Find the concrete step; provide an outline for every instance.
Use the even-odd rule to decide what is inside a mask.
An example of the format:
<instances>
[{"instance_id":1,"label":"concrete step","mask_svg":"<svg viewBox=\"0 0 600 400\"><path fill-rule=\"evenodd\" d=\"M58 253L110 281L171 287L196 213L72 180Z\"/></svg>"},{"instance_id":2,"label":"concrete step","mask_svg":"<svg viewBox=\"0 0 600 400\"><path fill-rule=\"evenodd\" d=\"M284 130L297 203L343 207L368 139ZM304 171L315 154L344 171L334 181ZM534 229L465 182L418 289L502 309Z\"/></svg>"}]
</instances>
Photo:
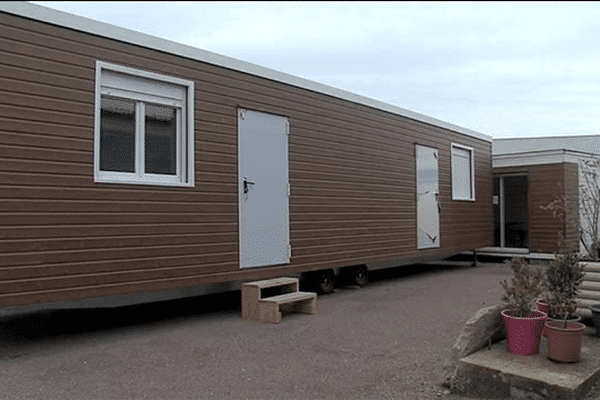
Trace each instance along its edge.
<instances>
[{"instance_id":1,"label":"concrete step","mask_svg":"<svg viewBox=\"0 0 600 400\"><path fill-rule=\"evenodd\" d=\"M494 344L489 350L486 348L461 359L459 363L451 392L475 398L498 399L566 400L578 400L586 398L596 383L600 382L600 338L594 336L594 328L587 327L584 335L580 362L574 363L559 363L551 361L546 357L547 349L547 340L543 337L540 346L540 354L536 356L517 356L507 352L505 340Z\"/></svg>"}]
</instances>

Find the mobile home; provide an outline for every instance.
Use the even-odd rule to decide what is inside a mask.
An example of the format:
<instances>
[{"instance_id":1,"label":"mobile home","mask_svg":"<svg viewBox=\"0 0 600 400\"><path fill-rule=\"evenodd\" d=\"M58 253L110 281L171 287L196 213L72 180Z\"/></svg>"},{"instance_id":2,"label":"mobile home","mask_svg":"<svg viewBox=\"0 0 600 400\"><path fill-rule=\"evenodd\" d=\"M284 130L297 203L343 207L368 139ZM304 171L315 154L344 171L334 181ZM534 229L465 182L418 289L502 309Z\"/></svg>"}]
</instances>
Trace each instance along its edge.
<instances>
[{"instance_id":1,"label":"mobile home","mask_svg":"<svg viewBox=\"0 0 600 400\"><path fill-rule=\"evenodd\" d=\"M464 250L493 245L491 137L458 126L328 86L155 37L27 3L4 2L0 6L0 310L132 303L232 289L238 282L312 272L317 283L326 283L335 271L360 279L367 270L444 258Z\"/></svg>"}]
</instances>

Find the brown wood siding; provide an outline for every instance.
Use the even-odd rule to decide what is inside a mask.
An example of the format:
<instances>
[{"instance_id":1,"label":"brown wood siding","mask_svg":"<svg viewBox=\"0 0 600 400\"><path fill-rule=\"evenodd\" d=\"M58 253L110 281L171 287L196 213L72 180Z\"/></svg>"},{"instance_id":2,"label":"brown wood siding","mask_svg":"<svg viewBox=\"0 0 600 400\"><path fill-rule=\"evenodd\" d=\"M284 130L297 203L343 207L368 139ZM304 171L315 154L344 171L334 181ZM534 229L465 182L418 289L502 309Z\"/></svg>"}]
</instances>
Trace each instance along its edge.
<instances>
[{"instance_id":1,"label":"brown wood siding","mask_svg":"<svg viewBox=\"0 0 600 400\"><path fill-rule=\"evenodd\" d=\"M309 270L442 256L466 249L488 246L492 241L491 172L491 143L420 122L325 95L168 54L0 13L0 225L0 306L73 299L267 277ZM195 81L195 188L182 188L93 183L93 108L96 59L176 76ZM237 106L287 116L290 122L289 157L292 264L239 271L238 261L237 144ZM441 249L416 250L415 151L416 143L439 148L441 219ZM475 149L477 196L476 202L451 201L450 146L453 141Z\"/></svg>"},{"instance_id":2,"label":"brown wood siding","mask_svg":"<svg viewBox=\"0 0 600 400\"><path fill-rule=\"evenodd\" d=\"M515 167L494 168L494 174L526 173L528 177L529 217L529 248L530 252L552 253L557 251L557 242L560 233L564 236L569 246L578 247L579 216L577 205L579 201L578 165L573 163L550 164ZM541 208L547 206L556 199L562 198L565 194L568 204L566 214L553 216L552 212Z\"/></svg>"}]
</instances>

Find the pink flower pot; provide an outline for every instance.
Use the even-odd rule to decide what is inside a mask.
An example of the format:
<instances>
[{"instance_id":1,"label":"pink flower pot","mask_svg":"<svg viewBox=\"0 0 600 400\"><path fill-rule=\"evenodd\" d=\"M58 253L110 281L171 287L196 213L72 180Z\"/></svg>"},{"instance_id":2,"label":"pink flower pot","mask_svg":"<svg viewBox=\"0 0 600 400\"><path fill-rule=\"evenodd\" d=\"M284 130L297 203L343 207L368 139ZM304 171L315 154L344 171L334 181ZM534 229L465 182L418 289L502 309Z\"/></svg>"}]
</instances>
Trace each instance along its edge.
<instances>
[{"instance_id":1,"label":"pink flower pot","mask_svg":"<svg viewBox=\"0 0 600 400\"><path fill-rule=\"evenodd\" d=\"M504 321L507 336L506 340L507 346L507 351L512 354L519 355L538 355L542 331L547 318L547 314L541 311L531 311L528 317L521 318L512 316L510 311L505 310L501 312Z\"/></svg>"}]
</instances>

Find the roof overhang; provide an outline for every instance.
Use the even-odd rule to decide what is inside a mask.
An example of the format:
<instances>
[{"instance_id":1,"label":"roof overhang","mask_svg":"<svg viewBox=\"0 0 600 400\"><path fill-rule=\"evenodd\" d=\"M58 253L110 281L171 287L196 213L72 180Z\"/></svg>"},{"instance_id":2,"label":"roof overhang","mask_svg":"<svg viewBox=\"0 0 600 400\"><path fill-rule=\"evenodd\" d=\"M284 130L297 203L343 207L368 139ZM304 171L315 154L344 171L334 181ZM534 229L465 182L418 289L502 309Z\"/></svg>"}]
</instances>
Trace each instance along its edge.
<instances>
[{"instance_id":1,"label":"roof overhang","mask_svg":"<svg viewBox=\"0 0 600 400\"><path fill-rule=\"evenodd\" d=\"M556 150L536 151L495 155L492 156L492 168L512 167L563 163L567 162L577 164L581 161L591 159L599 156L597 154L574 151L562 149L554 149Z\"/></svg>"}]
</instances>

